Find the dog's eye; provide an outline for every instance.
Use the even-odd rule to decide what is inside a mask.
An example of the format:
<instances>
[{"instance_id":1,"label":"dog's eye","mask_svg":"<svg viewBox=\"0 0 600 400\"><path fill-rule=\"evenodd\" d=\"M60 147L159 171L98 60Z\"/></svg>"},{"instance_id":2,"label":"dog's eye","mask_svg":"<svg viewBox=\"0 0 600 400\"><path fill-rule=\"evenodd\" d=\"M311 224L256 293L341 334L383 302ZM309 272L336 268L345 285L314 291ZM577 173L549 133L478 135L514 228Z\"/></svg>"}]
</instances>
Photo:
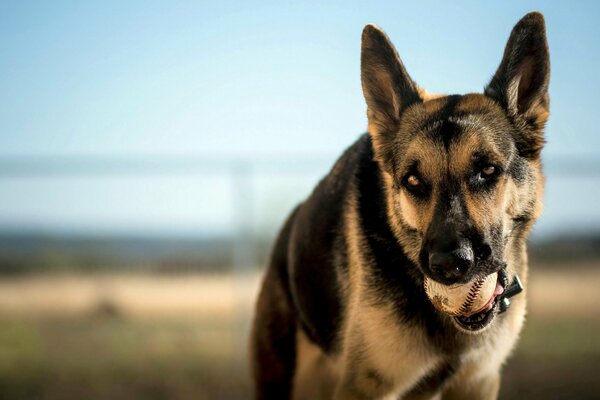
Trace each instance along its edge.
<instances>
[{"instance_id":1,"label":"dog's eye","mask_svg":"<svg viewBox=\"0 0 600 400\"><path fill-rule=\"evenodd\" d=\"M401 182L401 186L407 190L411 194L419 199L427 197L430 190L430 187L427 181L422 178L418 173L413 171L414 172L409 172L402 178Z\"/></svg>"},{"instance_id":2,"label":"dog's eye","mask_svg":"<svg viewBox=\"0 0 600 400\"><path fill-rule=\"evenodd\" d=\"M409 175L406 180L407 184L412 187L415 188L421 185L421 181L420 180L417 176L413 175Z\"/></svg>"},{"instance_id":3,"label":"dog's eye","mask_svg":"<svg viewBox=\"0 0 600 400\"><path fill-rule=\"evenodd\" d=\"M473 177L474 179L473 183L477 185L484 184L492 184L497 181L495 180L502 172L500 167L496 165L492 164L484 164L482 167L478 168L476 173Z\"/></svg>"},{"instance_id":4,"label":"dog's eye","mask_svg":"<svg viewBox=\"0 0 600 400\"><path fill-rule=\"evenodd\" d=\"M420 178L418 174L413 173L405 176L402 181L402 185L406 188L407 191L418 198L423 198L427 196L429 192L429 186L426 181Z\"/></svg>"},{"instance_id":5,"label":"dog's eye","mask_svg":"<svg viewBox=\"0 0 600 400\"><path fill-rule=\"evenodd\" d=\"M496 172L496 167L492 165L486 165L481 171L481 176L484 178L488 178L493 176Z\"/></svg>"}]
</instances>

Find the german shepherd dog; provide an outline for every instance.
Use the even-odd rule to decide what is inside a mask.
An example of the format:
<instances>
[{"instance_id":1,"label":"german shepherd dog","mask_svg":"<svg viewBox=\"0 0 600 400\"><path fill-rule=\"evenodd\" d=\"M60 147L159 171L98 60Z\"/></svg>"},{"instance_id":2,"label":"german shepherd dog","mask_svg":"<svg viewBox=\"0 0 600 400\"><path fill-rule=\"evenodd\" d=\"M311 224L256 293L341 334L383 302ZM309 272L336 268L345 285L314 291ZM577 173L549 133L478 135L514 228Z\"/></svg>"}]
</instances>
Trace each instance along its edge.
<instances>
[{"instance_id":1,"label":"german shepherd dog","mask_svg":"<svg viewBox=\"0 0 600 400\"><path fill-rule=\"evenodd\" d=\"M549 56L543 16L535 11L525 16L513 29L497 72L481 94L451 95L429 95L411 80L387 35L377 26L367 24L362 33L361 66L362 86L367 105L368 133L359 138L341 157L308 198L292 212L277 239L258 300L251 338L253 375L256 399L494 399L498 396L501 367L514 346L525 318L525 296L517 296L509 309L508 292L527 281L526 239L541 211L543 186L540 155L544 143L543 132L549 113ZM506 294L491 298L494 306L469 317L453 317L436 310L424 292L424 277L448 285L468 282L495 272Z\"/></svg>"}]
</instances>

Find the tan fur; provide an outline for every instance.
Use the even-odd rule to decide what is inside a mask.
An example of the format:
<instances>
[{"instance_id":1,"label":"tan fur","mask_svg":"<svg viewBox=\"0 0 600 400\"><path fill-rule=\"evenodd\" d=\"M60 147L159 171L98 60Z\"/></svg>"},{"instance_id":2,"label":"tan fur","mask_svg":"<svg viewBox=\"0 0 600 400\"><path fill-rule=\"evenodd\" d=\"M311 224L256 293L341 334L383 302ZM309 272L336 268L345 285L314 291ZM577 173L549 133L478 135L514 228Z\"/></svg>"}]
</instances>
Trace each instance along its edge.
<instances>
[{"instance_id":1,"label":"tan fur","mask_svg":"<svg viewBox=\"0 0 600 400\"><path fill-rule=\"evenodd\" d=\"M418 262L418 257L420 242L420 238L405 234L405 231L402 226L403 223L417 230L421 223L421 216L418 208L410 198L403 192L397 193L393 188L392 178L389 174L384 172L384 179L385 185L384 189L386 194L386 212L390 221L390 226L396 238L404 247L409 258L414 262Z\"/></svg>"},{"instance_id":2,"label":"tan fur","mask_svg":"<svg viewBox=\"0 0 600 400\"><path fill-rule=\"evenodd\" d=\"M330 358L317 346L309 340L301 329L297 329L297 348L296 373L293 386L294 391L292 395L292 400L308 400L331 399L339 378L340 365Z\"/></svg>"},{"instance_id":3,"label":"tan fur","mask_svg":"<svg viewBox=\"0 0 600 400\"><path fill-rule=\"evenodd\" d=\"M418 208L410 198L405 192L400 192L398 201L400 205L401 214L403 219L406 224L415 229L422 229L422 219Z\"/></svg>"},{"instance_id":4,"label":"tan fur","mask_svg":"<svg viewBox=\"0 0 600 400\"><path fill-rule=\"evenodd\" d=\"M424 100L425 101L432 100L446 96L445 94L441 94L429 93L426 89L418 87L418 91L420 98Z\"/></svg>"},{"instance_id":5,"label":"tan fur","mask_svg":"<svg viewBox=\"0 0 600 400\"><path fill-rule=\"evenodd\" d=\"M385 396L390 396L397 398L403 395L419 381L425 374L436 366L440 360L440 355L436 354L430 344L422 336L419 331L399 322L390 306L385 307L370 307L363 304L369 302L369 294L365 293L360 305L349 311L348 316L349 322L345 344L345 352L344 357L346 366L354 369L358 365L362 366L354 372L358 377L351 375L345 375L338 389L336 399L344 399L356 397L352 394L355 385L359 385L360 391L367 398L377 398ZM382 383L370 382L365 386L365 377L369 370L374 370L381 375ZM355 360L356 352L359 348L359 359ZM402 337L401 341L396 339Z\"/></svg>"}]
</instances>

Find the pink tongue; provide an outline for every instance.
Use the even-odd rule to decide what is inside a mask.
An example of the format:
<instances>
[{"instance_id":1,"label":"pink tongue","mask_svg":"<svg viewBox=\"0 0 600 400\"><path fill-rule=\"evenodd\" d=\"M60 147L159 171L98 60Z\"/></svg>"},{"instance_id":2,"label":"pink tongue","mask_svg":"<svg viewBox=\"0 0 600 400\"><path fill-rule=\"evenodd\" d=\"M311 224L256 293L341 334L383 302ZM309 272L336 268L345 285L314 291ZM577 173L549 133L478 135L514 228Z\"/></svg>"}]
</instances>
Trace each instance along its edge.
<instances>
[{"instance_id":1,"label":"pink tongue","mask_svg":"<svg viewBox=\"0 0 600 400\"><path fill-rule=\"evenodd\" d=\"M503 293L504 291L504 289L501 284L497 282L496 287L493 294L495 296L497 296Z\"/></svg>"}]
</instances>

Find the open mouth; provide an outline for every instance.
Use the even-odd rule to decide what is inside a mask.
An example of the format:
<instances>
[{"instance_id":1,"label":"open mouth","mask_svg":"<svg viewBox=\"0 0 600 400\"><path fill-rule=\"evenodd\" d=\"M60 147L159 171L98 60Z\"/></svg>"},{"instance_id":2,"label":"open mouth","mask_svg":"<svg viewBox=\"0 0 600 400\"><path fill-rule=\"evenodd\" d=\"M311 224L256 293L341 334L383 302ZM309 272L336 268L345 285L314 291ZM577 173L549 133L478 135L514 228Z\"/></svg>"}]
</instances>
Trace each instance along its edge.
<instances>
[{"instance_id":1,"label":"open mouth","mask_svg":"<svg viewBox=\"0 0 600 400\"><path fill-rule=\"evenodd\" d=\"M459 316L453 318L456 324L462 329L472 332L476 332L481 330L488 326L499 312L500 310L500 301L505 290L508 285L508 276L504 268L498 271L498 278L496 283L496 287L492 295L486 304L474 313L467 316Z\"/></svg>"}]
</instances>

